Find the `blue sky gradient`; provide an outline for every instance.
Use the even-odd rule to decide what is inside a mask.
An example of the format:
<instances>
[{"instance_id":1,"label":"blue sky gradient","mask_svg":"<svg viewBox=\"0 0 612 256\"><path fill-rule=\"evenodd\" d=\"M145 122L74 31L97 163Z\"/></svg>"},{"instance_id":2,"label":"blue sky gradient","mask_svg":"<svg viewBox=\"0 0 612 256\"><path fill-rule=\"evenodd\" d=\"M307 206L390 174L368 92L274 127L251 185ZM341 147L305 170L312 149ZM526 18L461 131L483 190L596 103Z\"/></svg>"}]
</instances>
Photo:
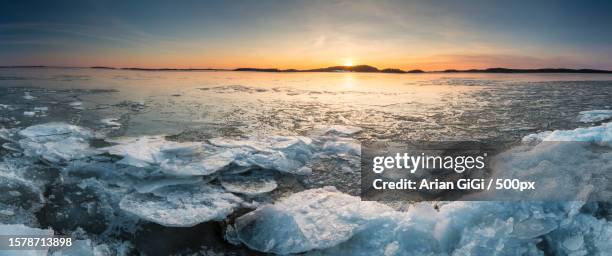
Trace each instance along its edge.
<instances>
[{"instance_id":1,"label":"blue sky gradient","mask_svg":"<svg viewBox=\"0 0 612 256\"><path fill-rule=\"evenodd\" d=\"M223 68L246 67L311 68L351 62L406 69L419 68L429 70L452 68L510 67L515 68L555 67L612 69L612 1L478 1L185 1L10 1L0 1L0 65L31 65L147 67L208 67Z\"/></svg>"}]
</instances>

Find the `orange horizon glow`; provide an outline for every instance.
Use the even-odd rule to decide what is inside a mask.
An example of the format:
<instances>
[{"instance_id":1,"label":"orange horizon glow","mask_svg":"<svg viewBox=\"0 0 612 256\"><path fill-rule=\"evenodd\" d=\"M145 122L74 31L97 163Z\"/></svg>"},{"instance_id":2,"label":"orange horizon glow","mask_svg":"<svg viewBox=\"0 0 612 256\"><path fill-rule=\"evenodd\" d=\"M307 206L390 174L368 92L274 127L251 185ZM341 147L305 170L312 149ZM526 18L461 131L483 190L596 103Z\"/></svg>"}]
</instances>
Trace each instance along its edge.
<instances>
[{"instance_id":1,"label":"orange horizon glow","mask_svg":"<svg viewBox=\"0 0 612 256\"><path fill-rule=\"evenodd\" d=\"M438 55L409 58L405 60L395 59L388 59L344 57L340 57L335 60L309 59L299 59L293 58L289 60L276 56L269 56L265 58L248 57L240 58L224 58L218 57L214 58L203 56L179 57L166 58L159 56L140 56L128 59L116 58L111 55L107 55L103 58L67 58L63 56L44 57L48 60L51 59L56 61L38 61L34 60L22 63L16 63L12 65L32 65L31 62L37 65L56 66L71 66L80 67L103 66L119 68L175 68L179 69L200 68L226 69L245 68L262 68L295 69L303 70L321 68L333 66L345 66L368 65L381 69L390 68L398 68L406 71L418 69L425 71L440 71L450 69L480 69L497 67L512 68L591 68L590 66L577 64L557 58L541 59L534 58L525 63L527 58L490 55Z\"/></svg>"}]
</instances>

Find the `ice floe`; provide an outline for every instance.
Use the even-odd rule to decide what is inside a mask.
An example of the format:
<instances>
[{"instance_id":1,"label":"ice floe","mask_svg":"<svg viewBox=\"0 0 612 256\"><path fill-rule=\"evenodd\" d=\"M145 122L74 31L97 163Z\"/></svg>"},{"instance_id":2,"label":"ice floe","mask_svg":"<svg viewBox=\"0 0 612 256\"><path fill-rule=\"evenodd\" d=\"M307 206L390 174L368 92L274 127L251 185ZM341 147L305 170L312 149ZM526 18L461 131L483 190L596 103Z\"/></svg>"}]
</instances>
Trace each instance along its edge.
<instances>
[{"instance_id":1,"label":"ice floe","mask_svg":"<svg viewBox=\"0 0 612 256\"><path fill-rule=\"evenodd\" d=\"M220 181L223 188L230 192L242 194L249 196L254 196L270 192L277 188L277 183L274 177L271 173L260 171L254 170L245 174L241 174L225 175L221 176Z\"/></svg>"},{"instance_id":2,"label":"ice floe","mask_svg":"<svg viewBox=\"0 0 612 256\"><path fill-rule=\"evenodd\" d=\"M358 133L362 131L362 128L353 126L343 125L333 125L329 126L320 126L314 127L323 130L327 133L331 134L350 135Z\"/></svg>"},{"instance_id":3,"label":"ice floe","mask_svg":"<svg viewBox=\"0 0 612 256\"><path fill-rule=\"evenodd\" d=\"M117 128L123 125L117 121L119 121L119 119L117 118L103 118L105 119L101 119L100 122L105 125L110 127Z\"/></svg>"},{"instance_id":4,"label":"ice floe","mask_svg":"<svg viewBox=\"0 0 612 256\"><path fill-rule=\"evenodd\" d=\"M359 227L378 214L391 209L385 206L370 202L361 202L360 198L344 194L331 187L309 190L294 194L283 200L272 205L265 205L254 211L240 217L236 220L235 227L239 239L249 247L258 251L284 254L305 252L311 250L331 247L347 240L357 231Z\"/></svg>"},{"instance_id":5,"label":"ice floe","mask_svg":"<svg viewBox=\"0 0 612 256\"><path fill-rule=\"evenodd\" d=\"M118 144L107 148L109 154L124 156L120 163L141 167L158 165L162 171L170 175L180 176L209 175L224 169L233 164L240 167L255 167L297 174L308 174L309 170L305 166L312 155L311 146L312 141L304 137L287 137L275 136L268 140L232 140L219 138L210 140L210 144L195 142L180 143L168 141L162 136L147 136L145 137L117 140L111 141Z\"/></svg>"},{"instance_id":6,"label":"ice floe","mask_svg":"<svg viewBox=\"0 0 612 256\"><path fill-rule=\"evenodd\" d=\"M23 99L28 100L32 100L36 98L36 97L33 96L29 93L31 92L26 92L28 91L24 92L24 94Z\"/></svg>"},{"instance_id":7,"label":"ice floe","mask_svg":"<svg viewBox=\"0 0 612 256\"><path fill-rule=\"evenodd\" d=\"M235 158L235 154L230 150L217 152L207 148L203 143L194 142L180 143L166 140L163 136L146 136L144 137L123 139L111 141L118 144L105 149L111 154L124 157L118 163L140 167L159 166L162 171L170 175L179 176L186 176L209 175L222 169L229 165Z\"/></svg>"},{"instance_id":8,"label":"ice floe","mask_svg":"<svg viewBox=\"0 0 612 256\"><path fill-rule=\"evenodd\" d=\"M591 143L603 146L612 146L612 122L606 123L597 126L582 128L577 128L573 130L563 130L547 131L528 135L523 138L523 142L531 143L546 142L580 142Z\"/></svg>"},{"instance_id":9,"label":"ice floe","mask_svg":"<svg viewBox=\"0 0 612 256\"><path fill-rule=\"evenodd\" d=\"M206 184L198 185L183 185L169 186L158 189L148 193L133 193L126 196L121 200L120 205L121 209L136 215L141 218L150 221L166 226L177 227L190 227L206 221L217 220L222 220L240 206L242 199L217 187Z\"/></svg>"},{"instance_id":10,"label":"ice floe","mask_svg":"<svg viewBox=\"0 0 612 256\"><path fill-rule=\"evenodd\" d=\"M590 123L608 120L608 119L612 119L612 110L592 110L588 111L583 111L579 113L579 121L585 123Z\"/></svg>"},{"instance_id":11,"label":"ice floe","mask_svg":"<svg viewBox=\"0 0 612 256\"><path fill-rule=\"evenodd\" d=\"M73 108L78 110L82 110L84 109L83 104L82 102L78 101L73 101L75 102L70 102L69 105Z\"/></svg>"},{"instance_id":12,"label":"ice floe","mask_svg":"<svg viewBox=\"0 0 612 256\"><path fill-rule=\"evenodd\" d=\"M132 138L128 138L116 140L111 140L109 141L118 144L105 149L109 153L115 155L121 156L124 158L118 163L140 167L146 167L159 162L156 157L165 146L176 144L173 142L166 141L163 136L142 136L144 137Z\"/></svg>"},{"instance_id":13,"label":"ice floe","mask_svg":"<svg viewBox=\"0 0 612 256\"><path fill-rule=\"evenodd\" d=\"M234 149L239 151L238 157L234 163L240 166L256 166L260 168L301 175L308 175L311 171L306 165L312 157L313 153L312 139L306 137L296 136L274 136L261 140L254 139L246 140L235 140L219 138L208 140L213 145L219 147Z\"/></svg>"},{"instance_id":14,"label":"ice floe","mask_svg":"<svg viewBox=\"0 0 612 256\"><path fill-rule=\"evenodd\" d=\"M354 155L359 156L361 153L361 145L357 141L350 139L339 139L335 140L329 140L325 142L323 146L322 151L330 155L337 155L341 154Z\"/></svg>"},{"instance_id":15,"label":"ice floe","mask_svg":"<svg viewBox=\"0 0 612 256\"><path fill-rule=\"evenodd\" d=\"M56 162L72 160L85 157L96 153L96 151L89 146L89 140L95 137L91 130L77 126L61 123L49 123L31 126L22 130L18 133L22 138L17 142L23 150L25 155L33 157L40 157L48 161Z\"/></svg>"}]
</instances>

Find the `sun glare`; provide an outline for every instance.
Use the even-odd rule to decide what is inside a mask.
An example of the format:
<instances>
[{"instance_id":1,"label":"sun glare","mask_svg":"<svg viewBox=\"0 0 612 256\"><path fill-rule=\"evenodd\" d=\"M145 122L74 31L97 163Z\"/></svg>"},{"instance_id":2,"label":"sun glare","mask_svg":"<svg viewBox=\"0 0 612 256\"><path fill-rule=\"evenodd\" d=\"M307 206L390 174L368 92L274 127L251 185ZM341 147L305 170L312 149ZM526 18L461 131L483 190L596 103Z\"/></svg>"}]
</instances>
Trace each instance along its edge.
<instances>
[{"instance_id":1,"label":"sun glare","mask_svg":"<svg viewBox=\"0 0 612 256\"><path fill-rule=\"evenodd\" d=\"M349 59L348 59L344 61L344 66L353 66L353 61Z\"/></svg>"}]
</instances>

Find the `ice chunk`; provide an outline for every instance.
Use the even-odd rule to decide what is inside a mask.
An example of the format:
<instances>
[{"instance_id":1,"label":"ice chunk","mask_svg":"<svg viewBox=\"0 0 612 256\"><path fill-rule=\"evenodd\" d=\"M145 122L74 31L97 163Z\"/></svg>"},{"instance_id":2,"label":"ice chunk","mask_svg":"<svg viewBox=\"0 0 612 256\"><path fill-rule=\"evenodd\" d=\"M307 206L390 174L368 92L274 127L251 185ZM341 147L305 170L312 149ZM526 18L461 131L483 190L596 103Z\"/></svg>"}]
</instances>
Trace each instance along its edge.
<instances>
[{"instance_id":1,"label":"ice chunk","mask_svg":"<svg viewBox=\"0 0 612 256\"><path fill-rule=\"evenodd\" d=\"M28 91L24 92L24 94L23 98L26 100L32 100L36 98L36 97L33 96L29 93L31 92L26 92Z\"/></svg>"},{"instance_id":2,"label":"ice chunk","mask_svg":"<svg viewBox=\"0 0 612 256\"><path fill-rule=\"evenodd\" d=\"M612 119L612 110L592 110L588 111L583 111L579 113L579 121L585 123L589 123L603 121L610 119Z\"/></svg>"},{"instance_id":3,"label":"ice chunk","mask_svg":"<svg viewBox=\"0 0 612 256\"><path fill-rule=\"evenodd\" d=\"M0 224L0 236L10 237L35 236L39 237L42 236L48 236L50 237L54 235L53 229L43 229L33 228L20 224ZM0 254L4 256L46 256L49 248L41 248L43 249L31 250L1 250Z\"/></svg>"},{"instance_id":4,"label":"ice chunk","mask_svg":"<svg viewBox=\"0 0 612 256\"><path fill-rule=\"evenodd\" d=\"M608 255L612 250L612 244L610 240L612 236L612 222L603 218L599 219L587 214L579 214L573 218L570 218L562 222L561 227L545 237L552 250L552 254L557 255Z\"/></svg>"},{"instance_id":5,"label":"ice chunk","mask_svg":"<svg viewBox=\"0 0 612 256\"><path fill-rule=\"evenodd\" d=\"M293 137L289 136L274 136L264 139L234 140L218 138L209 140L212 145L219 147L237 150L236 160L233 162L240 166L256 166L261 168L302 175L310 174L309 169L303 168L311 159L313 152L312 141L310 138L297 136Z\"/></svg>"},{"instance_id":6,"label":"ice chunk","mask_svg":"<svg viewBox=\"0 0 612 256\"><path fill-rule=\"evenodd\" d=\"M224 150L212 149L208 146L198 142L187 142L183 143L168 141L162 136L145 136L137 138L131 138L112 141L119 144L105 149L111 154L123 156L119 163L140 167L159 166L161 171L169 175L178 176L194 176L209 175L225 168L235 160L236 156L235 150Z\"/></svg>"},{"instance_id":7,"label":"ice chunk","mask_svg":"<svg viewBox=\"0 0 612 256\"><path fill-rule=\"evenodd\" d=\"M27 138L34 139L38 137L58 136L69 135L75 137L86 139L93 138L94 136L93 132L88 129L77 126L64 123L56 122L41 124L28 127L20 131L19 134L20 135Z\"/></svg>"},{"instance_id":8,"label":"ice chunk","mask_svg":"<svg viewBox=\"0 0 612 256\"><path fill-rule=\"evenodd\" d=\"M231 225L228 225L225 230L224 235L224 239L231 244L235 245L237 246L241 244L241 242L237 235L235 228Z\"/></svg>"},{"instance_id":9,"label":"ice chunk","mask_svg":"<svg viewBox=\"0 0 612 256\"><path fill-rule=\"evenodd\" d=\"M53 162L67 161L85 157L97 153L97 151L89 147L89 140L94 138L94 133L88 129L63 123L47 123L28 127L18 132L23 138L18 141L20 146L24 151L25 155L33 157L40 157L46 160Z\"/></svg>"},{"instance_id":10,"label":"ice chunk","mask_svg":"<svg viewBox=\"0 0 612 256\"><path fill-rule=\"evenodd\" d=\"M167 142L163 136L145 136L137 138L128 138L117 140L111 140L110 142L118 143L118 144L105 149L111 154L116 155L123 156L123 159L118 163L140 167L146 167L157 162L156 156L158 156L162 148L170 144L174 144L174 142Z\"/></svg>"},{"instance_id":11,"label":"ice chunk","mask_svg":"<svg viewBox=\"0 0 612 256\"><path fill-rule=\"evenodd\" d=\"M133 193L126 196L121 200L120 205L121 209L136 215L143 219L157 223L164 226L181 227L190 227L206 221L217 220L221 220L234 211L239 206L242 201L239 197L224 191L220 188L206 184L197 185L189 184L163 187L150 193Z\"/></svg>"},{"instance_id":12,"label":"ice chunk","mask_svg":"<svg viewBox=\"0 0 612 256\"><path fill-rule=\"evenodd\" d=\"M35 107L30 111L24 111L24 116L30 116L28 117L39 116L46 116L46 112L48 111L48 107Z\"/></svg>"},{"instance_id":13,"label":"ice chunk","mask_svg":"<svg viewBox=\"0 0 612 256\"><path fill-rule=\"evenodd\" d=\"M392 210L386 206L371 202L361 202L360 198L344 194L331 187L327 187L319 189L313 189L294 194L283 200L272 205L267 205L238 218L235 223L235 227L240 240L251 248L260 251L281 254L297 253L334 246L349 239L355 233L359 227L378 214Z\"/></svg>"},{"instance_id":14,"label":"ice chunk","mask_svg":"<svg viewBox=\"0 0 612 256\"><path fill-rule=\"evenodd\" d=\"M360 156L361 152L361 145L357 142L351 139L338 139L336 140L330 140L325 142L323 146L323 150L326 154L335 155L343 154Z\"/></svg>"},{"instance_id":15,"label":"ice chunk","mask_svg":"<svg viewBox=\"0 0 612 256\"><path fill-rule=\"evenodd\" d=\"M417 203L406 212L395 211L384 205L374 202L361 202L358 198L343 194L330 187L299 192L273 205L266 205L236 219L234 226L238 237L245 245L258 251L283 254L308 252L313 255L544 255L537 244L545 237L556 254L570 254L574 253L599 255L610 250L609 236L612 231L610 223L605 218L597 219L593 216L578 212L572 213L574 208L571 203L557 202L448 202L436 209L428 202Z\"/></svg>"},{"instance_id":16,"label":"ice chunk","mask_svg":"<svg viewBox=\"0 0 612 256\"><path fill-rule=\"evenodd\" d=\"M75 109L79 110L83 110L84 109L82 105L82 102L76 101L74 102L70 102L69 105Z\"/></svg>"},{"instance_id":17,"label":"ice chunk","mask_svg":"<svg viewBox=\"0 0 612 256\"><path fill-rule=\"evenodd\" d=\"M215 177L205 177L204 179L200 178L186 177L162 177L140 181L133 187L140 193L149 193L153 191L164 187L185 184L193 184L205 182L206 183L211 181Z\"/></svg>"},{"instance_id":18,"label":"ice chunk","mask_svg":"<svg viewBox=\"0 0 612 256\"><path fill-rule=\"evenodd\" d=\"M548 131L540 133L527 135L523 139L524 142L539 142L543 141L558 142L562 141L566 142L570 141L577 142L586 142L596 144L603 146L612 146L612 122L608 123L605 123L598 126L582 128L578 128L573 130L562 130Z\"/></svg>"},{"instance_id":19,"label":"ice chunk","mask_svg":"<svg viewBox=\"0 0 612 256\"><path fill-rule=\"evenodd\" d=\"M186 144L184 143L171 146L167 146L161 149L156 159L161 159L160 165L162 171L169 175L182 176L210 175L227 167L234 161L239 153L238 150L230 149L217 151L212 149L206 150L204 145L196 143Z\"/></svg>"},{"instance_id":20,"label":"ice chunk","mask_svg":"<svg viewBox=\"0 0 612 256\"><path fill-rule=\"evenodd\" d=\"M303 168L312 155L311 146L312 141L304 137L273 137L266 140L244 140L214 139L209 140L212 145L198 142L189 142L183 143L168 141L162 136L146 136L138 138L134 138L111 141L119 144L104 149L111 154L124 157L119 163L140 167L159 166L162 171L169 175L180 176L209 175L227 168L232 164L239 168L258 167L297 174L309 174L308 170Z\"/></svg>"},{"instance_id":21,"label":"ice chunk","mask_svg":"<svg viewBox=\"0 0 612 256\"><path fill-rule=\"evenodd\" d=\"M122 124L117 121L120 119L116 118L105 118L100 120L101 123L107 126L117 128L121 126Z\"/></svg>"},{"instance_id":22,"label":"ice chunk","mask_svg":"<svg viewBox=\"0 0 612 256\"><path fill-rule=\"evenodd\" d=\"M339 125L332 125L325 129L327 133L345 135L350 135L361 132L363 128L353 126Z\"/></svg>"},{"instance_id":23,"label":"ice chunk","mask_svg":"<svg viewBox=\"0 0 612 256\"><path fill-rule=\"evenodd\" d=\"M245 174L229 175L221 176L220 182L223 187L228 191L235 193L243 194L249 196L254 196L270 192L277 188L277 184L273 175L270 173L255 170Z\"/></svg>"}]
</instances>

